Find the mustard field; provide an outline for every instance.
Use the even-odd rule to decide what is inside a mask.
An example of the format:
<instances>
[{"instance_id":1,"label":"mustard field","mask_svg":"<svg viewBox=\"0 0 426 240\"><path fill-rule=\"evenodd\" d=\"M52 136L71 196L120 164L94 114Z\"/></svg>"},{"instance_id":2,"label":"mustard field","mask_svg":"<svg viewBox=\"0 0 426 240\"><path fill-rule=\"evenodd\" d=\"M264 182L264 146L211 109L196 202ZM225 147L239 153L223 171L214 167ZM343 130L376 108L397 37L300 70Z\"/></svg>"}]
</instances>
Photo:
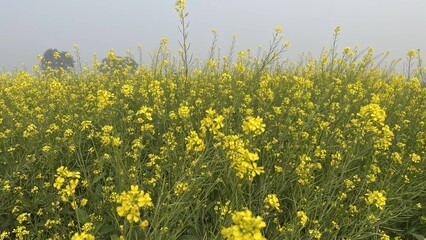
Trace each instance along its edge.
<instances>
[{"instance_id":1,"label":"mustard field","mask_svg":"<svg viewBox=\"0 0 426 240\"><path fill-rule=\"evenodd\" d=\"M42 70L36 65L31 72L0 73L0 239L172 239L181 240L214 239L244 240L281 239L426 239L426 94L424 69L420 52L412 50L406 55L406 73L397 73L392 67L377 63L373 49L363 51L347 48L339 52L335 47L324 52L321 58L307 58L301 63L289 63L281 59L289 44L283 41L279 26L274 32L270 47L258 56L249 50L217 57L214 41L209 59L192 62L184 39L178 58L171 55L166 38L162 39L159 48L152 53L151 63L134 67L124 64L103 66L95 59L92 65L76 70L52 69ZM186 18L184 1L178 1L176 8L183 22ZM123 61L111 50L107 57L111 63ZM341 29L335 28L335 40Z\"/></svg>"}]
</instances>

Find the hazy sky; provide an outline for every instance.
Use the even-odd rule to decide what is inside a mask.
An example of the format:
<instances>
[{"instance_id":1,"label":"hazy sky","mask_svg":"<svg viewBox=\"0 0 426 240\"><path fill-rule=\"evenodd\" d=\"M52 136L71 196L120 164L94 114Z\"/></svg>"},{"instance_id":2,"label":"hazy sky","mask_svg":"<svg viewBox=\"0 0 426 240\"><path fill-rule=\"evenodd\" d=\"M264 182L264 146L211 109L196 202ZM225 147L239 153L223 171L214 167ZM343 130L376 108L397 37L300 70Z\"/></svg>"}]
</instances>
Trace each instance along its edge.
<instances>
[{"instance_id":1,"label":"hazy sky","mask_svg":"<svg viewBox=\"0 0 426 240\"><path fill-rule=\"evenodd\" d=\"M249 48L256 50L259 45L267 46L275 27L279 25L283 27L285 38L293 44L286 54L290 59L297 60L301 53L311 52L318 57L323 47L329 47L332 42L333 29L339 24L342 28L338 44L340 49L347 46L364 48L373 47L378 53L390 50L393 57L405 57L406 52L411 49L419 49L426 52L426 0L302 0L187 0L190 22L189 39L192 44L192 53L203 58L207 55L212 38L211 28L215 28L219 35L219 45L223 48L222 52L227 52L231 42L232 33L237 35L237 50L245 50ZM20 68L24 63L28 69L37 62L36 57L49 48L72 52L73 44L77 44L83 61L91 61L93 53L97 53L99 59L103 59L110 48L114 48L118 55L125 55L127 48L137 55L137 46L141 43L144 53L144 63L150 62L146 53L157 47L161 38L168 38L170 47L176 51L179 38L178 17L174 10L174 0L37 0L0 0L0 69L3 65L8 71L15 66Z\"/></svg>"}]
</instances>

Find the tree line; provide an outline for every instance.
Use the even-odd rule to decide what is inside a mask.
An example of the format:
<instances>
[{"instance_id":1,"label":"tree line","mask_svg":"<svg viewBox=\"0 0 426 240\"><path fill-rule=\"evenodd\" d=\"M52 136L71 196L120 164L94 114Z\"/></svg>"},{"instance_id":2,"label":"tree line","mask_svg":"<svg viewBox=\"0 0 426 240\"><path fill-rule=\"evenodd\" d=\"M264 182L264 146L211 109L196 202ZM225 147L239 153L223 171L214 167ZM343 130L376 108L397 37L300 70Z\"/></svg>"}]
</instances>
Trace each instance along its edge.
<instances>
[{"instance_id":1,"label":"tree line","mask_svg":"<svg viewBox=\"0 0 426 240\"><path fill-rule=\"evenodd\" d=\"M44 53L40 61L40 66L43 72L46 72L52 70L59 70L61 69L66 71L73 70L75 66L75 62L72 55L68 52L64 51L59 51L56 49L47 49ZM100 65L99 70L104 73L112 72L117 69L122 69L130 67L130 70L135 71L139 65L133 59L129 57L125 57L115 56L113 59L105 58L102 61Z\"/></svg>"}]
</instances>

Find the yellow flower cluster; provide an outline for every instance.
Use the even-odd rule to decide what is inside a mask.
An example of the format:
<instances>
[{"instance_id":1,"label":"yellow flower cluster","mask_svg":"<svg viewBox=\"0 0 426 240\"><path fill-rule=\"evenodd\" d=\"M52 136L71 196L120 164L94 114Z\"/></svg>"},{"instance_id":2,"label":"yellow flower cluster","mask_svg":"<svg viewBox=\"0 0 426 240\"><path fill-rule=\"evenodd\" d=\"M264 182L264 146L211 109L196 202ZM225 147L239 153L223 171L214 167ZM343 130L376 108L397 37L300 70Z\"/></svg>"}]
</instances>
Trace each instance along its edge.
<instances>
[{"instance_id":1,"label":"yellow flower cluster","mask_svg":"<svg viewBox=\"0 0 426 240\"><path fill-rule=\"evenodd\" d=\"M180 182L175 186L174 191L175 195L179 196L180 194L189 190L189 184L185 182Z\"/></svg>"},{"instance_id":2,"label":"yellow flower cluster","mask_svg":"<svg viewBox=\"0 0 426 240\"><path fill-rule=\"evenodd\" d=\"M223 116L216 113L216 111L210 108L211 109L206 110L207 116L203 119L201 121L201 126L200 128L202 132L201 136L206 136L206 132L210 132L214 135L220 135L220 129L224 127L224 118Z\"/></svg>"},{"instance_id":3,"label":"yellow flower cluster","mask_svg":"<svg viewBox=\"0 0 426 240\"><path fill-rule=\"evenodd\" d=\"M131 190L122 192L116 199L117 203L121 204L121 206L118 206L116 210L119 216L125 217L129 222L136 222L140 221L140 209L138 208L143 208L152 207L153 203L151 197L149 193L139 189L138 185L131 185Z\"/></svg>"},{"instance_id":4,"label":"yellow flower cluster","mask_svg":"<svg viewBox=\"0 0 426 240\"><path fill-rule=\"evenodd\" d=\"M71 199L70 198L74 196L76 187L77 187L79 183L79 179L81 178L80 173L81 172L75 171L76 172L70 171L69 171L67 167L62 166L57 169L55 176L56 177L55 182L53 185L60 192L58 192L61 197L61 201L67 202Z\"/></svg>"},{"instance_id":5,"label":"yellow flower cluster","mask_svg":"<svg viewBox=\"0 0 426 240\"><path fill-rule=\"evenodd\" d=\"M225 216L232 213L233 211L230 205L231 203L228 199L224 204L221 202L220 201L216 202L216 204L214 208L215 212L221 217L219 218L223 220Z\"/></svg>"},{"instance_id":6,"label":"yellow flower cluster","mask_svg":"<svg viewBox=\"0 0 426 240\"><path fill-rule=\"evenodd\" d=\"M153 117L153 108L146 106L142 106L136 113L136 122L139 124L141 124L140 129L141 132L147 132L154 133L155 131L153 123L152 125Z\"/></svg>"},{"instance_id":7,"label":"yellow flower cluster","mask_svg":"<svg viewBox=\"0 0 426 240\"><path fill-rule=\"evenodd\" d=\"M304 211L299 211L296 213L298 220L299 218L299 222L302 227L304 227L306 224L309 218L308 217Z\"/></svg>"},{"instance_id":8,"label":"yellow flower cluster","mask_svg":"<svg viewBox=\"0 0 426 240\"><path fill-rule=\"evenodd\" d=\"M178 114L182 119L186 119L190 117L190 108L188 106L182 105L178 108Z\"/></svg>"},{"instance_id":9,"label":"yellow flower cluster","mask_svg":"<svg viewBox=\"0 0 426 240\"><path fill-rule=\"evenodd\" d=\"M362 135L369 133L373 133L376 135L373 137L374 143L374 149L378 152L386 150L391 146L394 134L388 125L385 124L386 113L378 104L372 103L361 108L357 115L360 119L353 119L352 122L353 126L360 128Z\"/></svg>"},{"instance_id":10,"label":"yellow flower cluster","mask_svg":"<svg viewBox=\"0 0 426 240\"><path fill-rule=\"evenodd\" d=\"M251 210L245 210L243 211L236 212L232 214L233 225L227 228L224 228L220 231L223 237L228 240L266 240L266 238L262 235L261 230L262 228L266 227L266 224L260 216L253 216Z\"/></svg>"},{"instance_id":11,"label":"yellow flower cluster","mask_svg":"<svg viewBox=\"0 0 426 240\"><path fill-rule=\"evenodd\" d=\"M375 191L371 192L369 189L368 191L365 195L365 201L368 205L372 205L373 204L378 208L381 210L383 210L383 208L386 204L386 200L385 191Z\"/></svg>"},{"instance_id":12,"label":"yellow flower cluster","mask_svg":"<svg viewBox=\"0 0 426 240\"><path fill-rule=\"evenodd\" d=\"M248 116L242 124L242 128L244 132L244 133L248 134L252 133L256 136L259 135L265 131L265 129L266 125L263 123L263 119L259 117L256 117Z\"/></svg>"},{"instance_id":13,"label":"yellow flower cluster","mask_svg":"<svg viewBox=\"0 0 426 240\"><path fill-rule=\"evenodd\" d=\"M362 107L357 115L362 119L365 120L365 128L367 131L376 132L378 131L377 126L378 125L383 127L386 116L386 112L377 104L373 103Z\"/></svg>"},{"instance_id":14,"label":"yellow flower cluster","mask_svg":"<svg viewBox=\"0 0 426 240\"><path fill-rule=\"evenodd\" d=\"M110 146L117 147L121 145L122 143L120 137L117 137L112 134L113 128L113 126L107 125L102 127L102 131L96 135L100 138L102 146Z\"/></svg>"},{"instance_id":15,"label":"yellow flower cluster","mask_svg":"<svg viewBox=\"0 0 426 240\"><path fill-rule=\"evenodd\" d=\"M188 153L191 151L197 152L201 152L205 149L205 145L203 141L198 135L195 131L190 131L190 135L185 138L186 142L186 152Z\"/></svg>"},{"instance_id":16,"label":"yellow flower cluster","mask_svg":"<svg viewBox=\"0 0 426 240\"><path fill-rule=\"evenodd\" d=\"M130 98L133 96L133 86L128 84L123 84L121 88L121 92L125 97Z\"/></svg>"},{"instance_id":17,"label":"yellow flower cluster","mask_svg":"<svg viewBox=\"0 0 426 240\"><path fill-rule=\"evenodd\" d=\"M186 0L177 0L175 4L175 10L178 12L183 12L181 11L185 10L186 6Z\"/></svg>"},{"instance_id":18,"label":"yellow flower cluster","mask_svg":"<svg viewBox=\"0 0 426 240\"><path fill-rule=\"evenodd\" d=\"M106 90L98 90L97 93L97 107L99 112L103 111L106 107L113 105L115 101L115 95L112 93Z\"/></svg>"},{"instance_id":19,"label":"yellow flower cluster","mask_svg":"<svg viewBox=\"0 0 426 240\"><path fill-rule=\"evenodd\" d=\"M71 240L95 240L95 238L92 234L84 232L82 233L75 233L71 238Z\"/></svg>"},{"instance_id":20,"label":"yellow flower cluster","mask_svg":"<svg viewBox=\"0 0 426 240\"><path fill-rule=\"evenodd\" d=\"M313 162L311 158L305 154L304 154L299 157L299 164L296 168L296 172L299 177L298 182L299 184L304 185L311 183L314 178L314 174L312 173L316 170L320 170L323 168L322 167L321 163L317 162L318 163Z\"/></svg>"},{"instance_id":21,"label":"yellow flower cluster","mask_svg":"<svg viewBox=\"0 0 426 240\"><path fill-rule=\"evenodd\" d=\"M28 125L26 129L23 133L23 137L26 138L32 137L33 136L37 134L38 133L37 126L33 124L29 124L31 125Z\"/></svg>"},{"instance_id":22,"label":"yellow flower cluster","mask_svg":"<svg viewBox=\"0 0 426 240\"><path fill-rule=\"evenodd\" d=\"M257 165L257 161L260 159L257 153L253 153L246 149L243 140L241 140L239 136L235 135L224 136L223 141L224 139L223 147L227 152L227 157L232 160L231 165L237 172L236 175L240 178L247 177L250 182L254 177L264 172L264 168Z\"/></svg>"},{"instance_id":23,"label":"yellow flower cluster","mask_svg":"<svg viewBox=\"0 0 426 240\"><path fill-rule=\"evenodd\" d=\"M280 205L278 198L276 194L268 194L266 198L264 200L264 206L266 209L270 209L271 208L275 209L279 212L281 212Z\"/></svg>"}]
</instances>

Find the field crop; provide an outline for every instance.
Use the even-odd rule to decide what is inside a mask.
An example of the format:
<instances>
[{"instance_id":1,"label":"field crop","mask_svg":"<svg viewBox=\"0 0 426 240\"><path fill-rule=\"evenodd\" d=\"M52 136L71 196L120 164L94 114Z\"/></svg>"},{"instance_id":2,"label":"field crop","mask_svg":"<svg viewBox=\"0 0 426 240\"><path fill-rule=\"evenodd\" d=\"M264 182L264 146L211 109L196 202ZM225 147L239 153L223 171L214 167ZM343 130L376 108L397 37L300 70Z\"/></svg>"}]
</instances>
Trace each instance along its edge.
<instances>
[{"instance_id":1,"label":"field crop","mask_svg":"<svg viewBox=\"0 0 426 240\"><path fill-rule=\"evenodd\" d=\"M372 48L362 52L345 48L340 54L334 47L326 51L320 59L306 58L303 63L289 64L279 58L290 44L282 42L281 27L275 30L269 49L255 57L251 51L239 51L234 62L231 55L216 57L214 40L209 58L201 62L190 61L186 40L182 41L181 60L170 56L166 38L162 40L149 65L141 65L136 69L121 63L101 71L98 61L77 71L57 70L41 71L35 66L33 75L23 71L0 74L0 239L327 239L424 239L426 227L426 92L420 51L410 51L407 56L408 69L405 74L396 73L391 67L376 64ZM177 9L184 27L186 15L184 1L178 1ZM112 50L107 56L111 62L120 61ZM336 28L334 37L336 41L340 29Z\"/></svg>"}]
</instances>

